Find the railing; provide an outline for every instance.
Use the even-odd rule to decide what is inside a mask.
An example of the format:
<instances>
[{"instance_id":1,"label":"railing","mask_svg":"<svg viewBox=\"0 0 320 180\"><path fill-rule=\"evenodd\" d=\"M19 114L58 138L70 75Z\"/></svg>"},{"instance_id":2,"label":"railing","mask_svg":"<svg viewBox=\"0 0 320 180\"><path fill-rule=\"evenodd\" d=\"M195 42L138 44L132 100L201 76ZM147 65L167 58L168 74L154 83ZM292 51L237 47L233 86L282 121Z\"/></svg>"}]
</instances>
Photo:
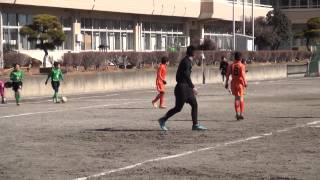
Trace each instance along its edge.
<instances>
[{"instance_id":1,"label":"railing","mask_svg":"<svg viewBox=\"0 0 320 180\"><path fill-rule=\"evenodd\" d=\"M261 4L259 0L255 0L255 4L254 5L258 7L265 7L270 8L273 6L270 4ZM252 0L244 0L244 3L248 6L252 6ZM234 0L236 5L243 5L243 0ZM227 2L232 4L233 2L233 0L224 0L227 1Z\"/></svg>"},{"instance_id":2,"label":"railing","mask_svg":"<svg viewBox=\"0 0 320 180\"><path fill-rule=\"evenodd\" d=\"M281 1L279 1L279 4L278 4L280 8L285 9L293 9L298 8L296 9L302 8L300 9L307 8L320 8L320 0L307 0L305 1L301 1L297 3L296 1L292 2L293 1L284 1L287 3L285 3Z\"/></svg>"},{"instance_id":3,"label":"railing","mask_svg":"<svg viewBox=\"0 0 320 180\"><path fill-rule=\"evenodd\" d=\"M298 9L313 8L320 8L320 4L318 5L296 5L292 6L290 5L284 6L280 6L281 9Z\"/></svg>"},{"instance_id":4,"label":"railing","mask_svg":"<svg viewBox=\"0 0 320 180\"><path fill-rule=\"evenodd\" d=\"M307 63L303 64L288 64L287 67L287 76L298 75L303 75L303 76L307 75L308 71L309 64Z\"/></svg>"}]
</instances>

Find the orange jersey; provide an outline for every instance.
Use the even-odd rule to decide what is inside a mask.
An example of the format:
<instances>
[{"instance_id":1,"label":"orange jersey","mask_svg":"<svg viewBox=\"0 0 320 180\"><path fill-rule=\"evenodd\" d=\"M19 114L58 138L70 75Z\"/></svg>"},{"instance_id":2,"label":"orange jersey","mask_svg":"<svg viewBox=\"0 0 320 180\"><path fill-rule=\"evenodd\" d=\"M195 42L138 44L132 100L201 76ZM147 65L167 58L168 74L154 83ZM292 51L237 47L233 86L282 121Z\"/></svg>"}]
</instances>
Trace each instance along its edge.
<instances>
[{"instance_id":1,"label":"orange jersey","mask_svg":"<svg viewBox=\"0 0 320 180\"><path fill-rule=\"evenodd\" d=\"M232 82L230 83L239 84L246 86L247 82L246 80L246 76L245 71L246 73L245 66L245 65L240 62L242 61L234 61L234 63L233 63L228 67L227 76L228 78L231 74L232 78Z\"/></svg>"},{"instance_id":2,"label":"orange jersey","mask_svg":"<svg viewBox=\"0 0 320 180\"><path fill-rule=\"evenodd\" d=\"M231 88L233 95L239 96L243 96L244 94L244 89L247 84L245 70L245 65L240 62L242 61L235 61L228 67L227 76L227 80L231 74L232 78L231 85Z\"/></svg>"},{"instance_id":3,"label":"orange jersey","mask_svg":"<svg viewBox=\"0 0 320 180\"><path fill-rule=\"evenodd\" d=\"M158 69L156 82L157 90L160 92L164 92L165 88L165 84L162 82L165 81L166 77L167 68L165 64L161 64L159 68Z\"/></svg>"}]
</instances>

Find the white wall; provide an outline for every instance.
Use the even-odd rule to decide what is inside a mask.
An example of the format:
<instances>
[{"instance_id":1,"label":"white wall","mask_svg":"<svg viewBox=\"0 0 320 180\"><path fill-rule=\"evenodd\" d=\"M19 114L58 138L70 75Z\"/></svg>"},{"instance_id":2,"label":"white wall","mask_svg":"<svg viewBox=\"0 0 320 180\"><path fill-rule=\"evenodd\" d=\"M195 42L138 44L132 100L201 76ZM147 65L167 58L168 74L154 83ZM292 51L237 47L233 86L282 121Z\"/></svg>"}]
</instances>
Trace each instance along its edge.
<instances>
[{"instance_id":1,"label":"white wall","mask_svg":"<svg viewBox=\"0 0 320 180\"><path fill-rule=\"evenodd\" d=\"M66 95L71 94L91 93L105 91L118 91L132 89L155 88L156 70L140 70L142 71L132 70L133 71L119 72L114 72L90 74L66 75L65 80L61 85L61 92ZM285 78L287 77L287 65L277 65L269 65L249 66L247 76L248 80L263 80ZM22 93L22 97L45 96L51 97L52 93L51 85L45 86L46 75L37 76L25 77ZM206 83L221 83L221 77L218 68L210 67L205 70ZM201 84L203 75L201 69L202 68L193 68L192 79L195 84ZM176 84L175 77L176 69L169 69L167 75L168 86L173 86ZM13 94L11 89L6 89L8 97L12 99Z\"/></svg>"}]
</instances>

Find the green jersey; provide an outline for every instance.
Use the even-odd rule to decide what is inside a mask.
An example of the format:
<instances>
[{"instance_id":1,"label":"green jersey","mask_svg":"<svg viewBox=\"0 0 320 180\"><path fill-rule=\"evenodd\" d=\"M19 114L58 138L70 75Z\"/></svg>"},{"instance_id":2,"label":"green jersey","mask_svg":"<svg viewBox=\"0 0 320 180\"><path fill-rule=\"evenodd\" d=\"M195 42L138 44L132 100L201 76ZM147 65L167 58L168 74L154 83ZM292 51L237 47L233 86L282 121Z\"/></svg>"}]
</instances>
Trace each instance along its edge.
<instances>
[{"instance_id":1,"label":"green jersey","mask_svg":"<svg viewBox=\"0 0 320 180\"><path fill-rule=\"evenodd\" d=\"M22 82L23 78L24 78L24 74L23 71L19 70L13 70L10 74L10 80L14 82Z\"/></svg>"},{"instance_id":2,"label":"green jersey","mask_svg":"<svg viewBox=\"0 0 320 180\"><path fill-rule=\"evenodd\" d=\"M63 76L62 72L60 68L52 68L50 75L51 80L54 81L59 81L63 80Z\"/></svg>"}]
</instances>

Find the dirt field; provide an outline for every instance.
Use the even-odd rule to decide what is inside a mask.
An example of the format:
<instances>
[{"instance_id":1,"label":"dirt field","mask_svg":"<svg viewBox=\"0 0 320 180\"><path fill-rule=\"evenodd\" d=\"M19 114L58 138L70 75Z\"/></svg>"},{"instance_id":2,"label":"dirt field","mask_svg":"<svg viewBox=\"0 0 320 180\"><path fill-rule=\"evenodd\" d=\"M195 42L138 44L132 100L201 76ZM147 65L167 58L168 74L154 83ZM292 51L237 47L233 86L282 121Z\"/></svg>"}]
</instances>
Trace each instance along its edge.
<instances>
[{"instance_id":1,"label":"dirt field","mask_svg":"<svg viewBox=\"0 0 320 180\"><path fill-rule=\"evenodd\" d=\"M191 132L190 108L187 104L183 111L168 121L169 132L160 132L157 120L168 110L152 109L150 100L157 94L152 90L142 90L130 92L115 92L74 96L69 98L69 102L65 104L54 104L46 99L37 98L26 100L19 108L11 103L4 105L0 105L0 180L23 179L48 180L53 179L61 180L66 179L149 179L171 180L218 179L252 179L291 180L295 179L320 180L320 78L302 78L260 82L250 82L246 97L246 119L242 121L234 121L233 99L220 84L199 86L200 93L198 97L199 109L199 121L210 129L205 132ZM172 107L174 100L172 88L168 88L166 103L168 107Z\"/></svg>"}]
</instances>

